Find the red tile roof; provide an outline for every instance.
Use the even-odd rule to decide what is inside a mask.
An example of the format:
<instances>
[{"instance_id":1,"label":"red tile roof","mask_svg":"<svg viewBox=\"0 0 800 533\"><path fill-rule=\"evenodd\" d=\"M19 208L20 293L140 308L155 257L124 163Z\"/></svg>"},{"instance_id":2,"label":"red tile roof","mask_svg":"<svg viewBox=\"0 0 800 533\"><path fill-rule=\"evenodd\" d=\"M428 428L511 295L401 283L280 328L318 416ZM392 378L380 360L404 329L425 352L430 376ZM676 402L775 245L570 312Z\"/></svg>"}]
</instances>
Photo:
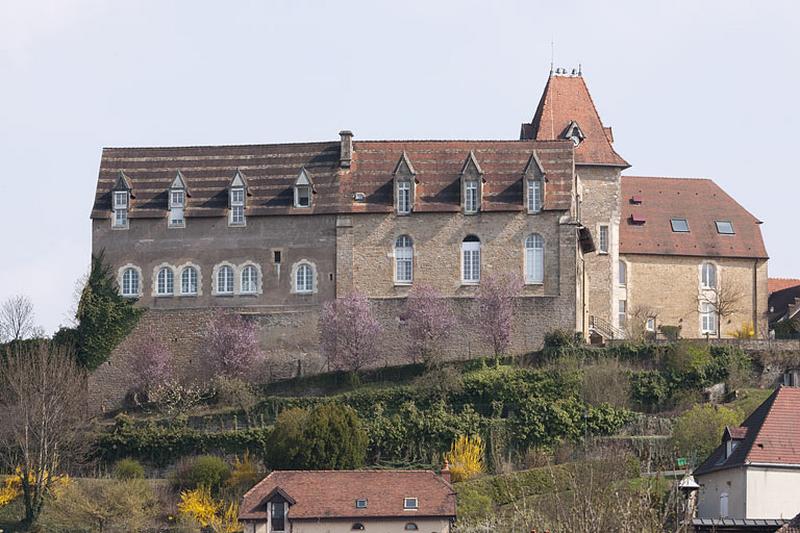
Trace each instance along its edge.
<instances>
[{"instance_id":1,"label":"red tile roof","mask_svg":"<svg viewBox=\"0 0 800 533\"><path fill-rule=\"evenodd\" d=\"M604 127L587 87L582 76L573 76L551 75L549 78L531 123L522 125L521 138L525 139L546 140L562 139L571 122L575 122L586 137L575 149L575 160L577 164L604 165L626 167L631 166L612 148L613 136L610 128Z\"/></svg>"},{"instance_id":2,"label":"red tile roof","mask_svg":"<svg viewBox=\"0 0 800 533\"><path fill-rule=\"evenodd\" d=\"M352 166L348 170L339 168L340 142L261 145L156 148L107 148L103 150L92 218L109 218L111 214L111 191L121 171L128 177L132 191L130 218L163 218L167 216L168 190L178 171L184 176L189 193L185 214L187 218L224 216L227 211L227 187L238 169L246 176L248 191L246 212L247 216L368 212L390 212L393 208L393 172L404 150L414 167L418 184L414 211L460 211L460 172L469 154L473 151L485 178L482 211L520 211L524 209L523 173L534 151L542 165L546 179L543 209L566 210L570 208L574 161L571 141L354 141ZM315 184L312 208L293 208L293 185L303 167ZM353 202L354 192L366 193L366 202Z\"/></svg>"},{"instance_id":3,"label":"red tile roof","mask_svg":"<svg viewBox=\"0 0 800 533\"><path fill-rule=\"evenodd\" d=\"M265 498L278 487L295 502L289 509L287 516L291 519L350 518L373 518L452 517L456 517L456 498L452 486L434 472L419 470L344 470L340 471L274 471L245 494L241 505L239 518L246 520L266 520ZM404 498L413 497L418 499L418 509L414 511L404 510ZM356 509L357 499L367 499L367 508Z\"/></svg>"},{"instance_id":4,"label":"red tile roof","mask_svg":"<svg viewBox=\"0 0 800 533\"><path fill-rule=\"evenodd\" d=\"M759 221L710 179L704 179L621 176L621 211L619 252L625 254L646 254L715 257L767 258ZM672 232L671 223L672 218L687 219L690 232ZM728 221L732 223L735 235L718 234L715 221ZM633 196L639 197L642 203L632 203Z\"/></svg>"},{"instance_id":5,"label":"red tile roof","mask_svg":"<svg viewBox=\"0 0 800 533\"><path fill-rule=\"evenodd\" d=\"M778 278L768 278L768 290L770 294L782 290L800 286L800 279Z\"/></svg>"},{"instance_id":6,"label":"red tile roof","mask_svg":"<svg viewBox=\"0 0 800 533\"><path fill-rule=\"evenodd\" d=\"M726 446L724 442L696 469L695 475L700 475L716 470L753 464L800 465L800 388L781 386L745 420L739 430L740 435L743 429L745 434L741 442L733 451L730 457L725 459Z\"/></svg>"}]
</instances>

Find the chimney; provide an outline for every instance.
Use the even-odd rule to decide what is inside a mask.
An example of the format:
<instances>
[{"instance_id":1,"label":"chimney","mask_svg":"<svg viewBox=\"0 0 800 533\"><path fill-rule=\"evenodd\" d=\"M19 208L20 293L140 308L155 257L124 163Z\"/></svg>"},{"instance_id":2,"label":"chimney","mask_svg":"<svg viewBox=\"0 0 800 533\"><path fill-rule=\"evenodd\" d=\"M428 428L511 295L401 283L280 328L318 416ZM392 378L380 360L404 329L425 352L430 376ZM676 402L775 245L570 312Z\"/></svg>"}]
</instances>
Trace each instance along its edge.
<instances>
[{"instance_id":1,"label":"chimney","mask_svg":"<svg viewBox=\"0 0 800 533\"><path fill-rule=\"evenodd\" d=\"M442 470L441 471L441 476L447 483L451 483L451 478L449 466L449 463L446 459Z\"/></svg>"},{"instance_id":2,"label":"chimney","mask_svg":"<svg viewBox=\"0 0 800 533\"><path fill-rule=\"evenodd\" d=\"M353 133L348 130L342 130L340 133L340 168L348 168L351 166L352 158L352 141Z\"/></svg>"}]
</instances>

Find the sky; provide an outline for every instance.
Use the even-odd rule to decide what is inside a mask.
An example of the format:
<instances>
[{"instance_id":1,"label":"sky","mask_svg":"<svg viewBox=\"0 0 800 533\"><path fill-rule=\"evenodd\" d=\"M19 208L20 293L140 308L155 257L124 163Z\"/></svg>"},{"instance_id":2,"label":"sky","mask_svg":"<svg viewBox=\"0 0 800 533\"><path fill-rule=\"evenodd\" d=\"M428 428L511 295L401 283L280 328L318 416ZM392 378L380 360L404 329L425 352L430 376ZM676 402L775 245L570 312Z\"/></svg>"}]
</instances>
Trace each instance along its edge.
<instances>
[{"instance_id":1,"label":"sky","mask_svg":"<svg viewBox=\"0 0 800 533\"><path fill-rule=\"evenodd\" d=\"M271 143L337 139L340 129L353 129L356 139L517 139L520 123L531 119L548 75L552 53L557 67L576 68L579 63L604 123L614 129L615 149L634 166L627 174L712 178L763 222L771 276L800 277L798 221L800 185L794 161L800 133L800 108L797 104L800 69L800 1L720 1L433 1L144 1L0 0L0 302L17 293L31 297L39 323L49 333L72 319L76 283L87 271L91 245L90 214L102 147Z\"/></svg>"}]
</instances>

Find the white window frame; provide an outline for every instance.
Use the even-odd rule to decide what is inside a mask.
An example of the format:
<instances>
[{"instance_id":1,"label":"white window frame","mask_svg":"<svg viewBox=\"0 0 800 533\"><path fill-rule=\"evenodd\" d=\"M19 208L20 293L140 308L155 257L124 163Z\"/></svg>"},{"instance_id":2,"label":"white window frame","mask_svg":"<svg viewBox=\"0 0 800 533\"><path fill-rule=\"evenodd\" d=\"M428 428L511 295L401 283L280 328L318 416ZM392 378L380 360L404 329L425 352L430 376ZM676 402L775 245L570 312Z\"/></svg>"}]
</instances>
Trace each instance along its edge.
<instances>
[{"instance_id":1,"label":"white window frame","mask_svg":"<svg viewBox=\"0 0 800 533\"><path fill-rule=\"evenodd\" d=\"M474 214L478 212L479 208L479 184L478 180L469 179L471 180L465 180L464 185L464 212L468 214Z\"/></svg>"},{"instance_id":2,"label":"white window frame","mask_svg":"<svg viewBox=\"0 0 800 533\"><path fill-rule=\"evenodd\" d=\"M182 268L180 272L180 294L183 296L196 296L199 291L199 278L200 280L199 269L193 265L187 265ZM193 272L194 280L191 279L192 274ZM193 283L193 291L192 288L192 281Z\"/></svg>"},{"instance_id":3,"label":"white window frame","mask_svg":"<svg viewBox=\"0 0 800 533\"><path fill-rule=\"evenodd\" d=\"M475 285L480 283L481 265L481 241L462 241L460 258L461 268L461 283L467 285Z\"/></svg>"},{"instance_id":4,"label":"white window frame","mask_svg":"<svg viewBox=\"0 0 800 533\"><path fill-rule=\"evenodd\" d=\"M397 285L409 285L413 283L413 276L414 272L413 259L414 254L413 247L413 240L407 235L402 235L395 239L394 248L394 283Z\"/></svg>"},{"instance_id":5,"label":"white window frame","mask_svg":"<svg viewBox=\"0 0 800 533\"><path fill-rule=\"evenodd\" d=\"M318 288L317 269L314 263L306 259L302 259L292 264L290 285L291 293L305 295L316 293ZM308 279L304 279L302 285L297 283L302 269L305 270L305 268L309 268L311 277L310 282L310 288L307 283Z\"/></svg>"},{"instance_id":6,"label":"white window frame","mask_svg":"<svg viewBox=\"0 0 800 533\"><path fill-rule=\"evenodd\" d=\"M622 260L618 260L618 285L621 287L626 287L628 278L628 266L626 262Z\"/></svg>"},{"instance_id":7,"label":"white window frame","mask_svg":"<svg viewBox=\"0 0 800 533\"><path fill-rule=\"evenodd\" d=\"M720 504L720 509L719 513L721 518L729 518L729 495L726 491L720 494L719 500Z\"/></svg>"},{"instance_id":8,"label":"white window frame","mask_svg":"<svg viewBox=\"0 0 800 533\"><path fill-rule=\"evenodd\" d=\"M129 191L113 191L113 210L122 209L127 209L129 202Z\"/></svg>"},{"instance_id":9,"label":"white window frame","mask_svg":"<svg viewBox=\"0 0 800 533\"><path fill-rule=\"evenodd\" d=\"M545 269L545 242L543 237L537 233L532 233L526 237L524 245L524 269L525 283L531 285L540 285L544 283Z\"/></svg>"},{"instance_id":10,"label":"white window frame","mask_svg":"<svg viewBox=\"0 0 800 533\"><path fill-rule=\"evenodd\" d=\"M157 271L155 281L155 292L157 297L162 297L173 296L175 292L174 289L174 269L170 266L160 266ZM162 278L162 273L163 275L163 281Z\"/></svg>"},{"instance_id":11,"label":"white window frame","mask_svg":"<svg viewBox=\"0 0 800 533\"><path fill-rule=\"evenodd\" d=\"M313 200L312 197L313 192L310 184L297 184L294 188L294 207L299 208L306 209L312 207ZM307 197L308 201L307 205L300 204L300 197L301 199L300 190L304 188L307 192Z\"/></svg>"},{"instance_id":12,"label":"white window frame","mask_svg":"<svg viewBox=\"0 0 800 533\"><path fill-rule=\"evenodd\" d=\"M127 208L118 208L113 211L112 226L116 229L126 229L129 227L128 216L128 212Z\"/></svg>"},{"instance_id":13,"label":"white window frame","mask_svg":"<svg viewBox=\"0 0 800 533\"><path fill-rule=\"evenodd\" d=\"M543 205L543 180L536 178L527 179L527 208L529 213L538 213L542 211Z\"/></svg>"},{"instance_id":14,"label":"white window frame","mask_svg":"<svg viewBox=\"0 0 800 533\"><path fill-rule=\"evenodd\" d=\"M701 335L709 334L710 335L717 335L717 313L714 305L710 302L701 302L700 307L700 329Z\"/></svg>"},{"instance_id":15,"label":"white window frame","mask_svg":"<svg viewBox=\"0 0 800 533\"><path fill-rule=\"evenodd\" d=\"M398 180L396 186L396 210L398 215L407 215L411 213L411 203L412 185L410 181L406 180Z\"/></svg>"},{"instance_id":16,"label":"white window frame","mask_svg":"<svg viewBox=\"0 0 800 533\"><path fill-rule=\"evenodd\" d=\"M314 285L314 268L308 263L299 263L294 273L295 287L295 292L299 294L309 294L313 293Z\"/></svg>"},{"instance_id":17,"label":"white window frame","mask_svg":"<svg viewBox=\"0 0 800 533\"><path fill-rule=\"evenodd\" d=\"M289 531L289 528L286 527L289 526L287 517L288 513L288 506L287 502L270 502L269 515L269 531L277 533L285 533ZM273 528L272 522L273 514L273 510L276 504L281 505L283 512L283 528L279 530Z\"/></svg>"},{"instance_id":18,"label":"white window frame","mask_svg":"<svg viewBox=\"0 0 800 533\"><path fill-rule=\"evenodd\" d=\"M171 228L180 228L185 227L185 218L184 214L185 206L185 190L181 189L170 189L169 196L169 221L168 226Z\"/></svg>"},{"instance_id":19,"label":"white window frame","mask_svg":"<svg viewBox=\"0 0 800 533\"><path fill-rule=\"evenodd\" d=\"M249 295L258 294L260 285L260 275L259 268L255 265L251 263L242 265L239 275L240 289L240 293ZM245 280L245 273L252 270L253 274L252 279L247 280L251 285L246 287Z\"/></svg>"},{"instance_id":20,"label":"white window frame","mask_svg":"<svg viewBox=\"0 0 800 533\"><path fill-rule=\"evenodd\" d=\"M214 291L215 295L229 296L235 294L235 286L236 270L234 266L228 263L221 263L215 268L214 277ZM224 286L221 282L222 271L230 272L229 285L228 284L228 276L226 275ZM223 288L227 289L229 286L230 290L222 290Z\"/></svg>"},{"instance_id":21,"label":"white window frame","mask_svg":"<svg viewBox=\"0 0 800 533\"><path fill-rule=\"evenodd\" d=\"M229 192L230 204L229 226L246 226L245 205L245 194L244 187L232 187Z\"/></svg>"},{"instance_id":22,"label":"white window frame","mask_svg":"<svg viewBox=\"0 0 800 533\"><path fill-rule=\"evenodd\" d=\"M605 255L609 253L610 247L610 226L605 224L601 224L598 228L598 254L602 254Z\"/></svg>"},{"instance_id":23,"label":"white window frame","mask_svg":"<svg viewBox=\"0 0 800 533\"><path fill-rule=\"evenodd\" d=\"M404 510L419 510L419 501L417 497L404 497ZM409 502L414 502L412 503Z\"/></svg>"},{"instance_id":24,"label":"white window frame","mask_svg":"<svg viewBox=\"0 0 800 533\"><path fill-rule=\"evenodd\" d=\"M719 282L717 265L711 262L705 262L701 264L701 289L712 290L717 288Z\"/></svg>"},{"instance_id":25,"label":"white window frame","mask_svg":"<svg viewBox=\"0 0 800 533\"><path fill-rule=\"evenodd\" d=\"M142 292L141 293L142 281L141 270L137 267L133 265L126 265L120 269L120 277L119 281L120 293L123 297L130 298L136 298L141 296ZM131 272L135 277L131 283L135 282L135 286L133 291L126 291L126 275Z\"/></svg>"},{"instance_id":26,"label":"white window frame","mask_svg":"<svg viewBox=\"0 0 800 533\"><path fill-rule=\"evenodd\" d=\"M651 332L655 332L656 330L655 318L653 317L647 317L646 320L645 327L646 331Z\"/></svg>"},{"instance_id":27,"label":"white window frame","mask_svg":"<svg viewBox=\"0 0 800 533\"><path fill-rule=\"evenodd\" d=\"M618 326L621 328L625 326L627 322L627 300L623 299L619 299L618 302L617 318L618 322Z\"/></svg>"}]
</instances>

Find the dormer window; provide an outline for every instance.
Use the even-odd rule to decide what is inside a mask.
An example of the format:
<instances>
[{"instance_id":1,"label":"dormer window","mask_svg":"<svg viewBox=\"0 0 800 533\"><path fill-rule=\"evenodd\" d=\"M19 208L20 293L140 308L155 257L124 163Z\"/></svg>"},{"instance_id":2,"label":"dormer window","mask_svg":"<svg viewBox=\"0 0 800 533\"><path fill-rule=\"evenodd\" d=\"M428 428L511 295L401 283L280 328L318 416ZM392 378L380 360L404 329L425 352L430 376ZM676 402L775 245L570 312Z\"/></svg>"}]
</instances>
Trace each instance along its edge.
<instances>
[{"instance_id":1,"label":"dormer window","mask_svg":"<svg viewBox=\"0 0 800 533\"><path fill-rule=\"evenodd\" d=\"M187 194L185 182L181 173L178 172L170 187L169 194L169 227L184 227L185 223L184 212Z\"/></svg>"},{"instance_id":2,"label":"dormer window","mask_svg":"<svg viewBox=\"0 0 800 533\"><path fill-rule=\"evenodd\" d=\"M416 173L406 152L404 152L396 165L393 174L394 178L395 202L396 215L407 215L411 213L415 195Z\"/></svg>"},{"instance_id":3,"label":"dormer window","mask_svg":"<svg viewBox=\"0 0 800 533\"><path fill-rule=\"evenodd\" d=\"M294 207L299 208L308 208L312 206L313 183L305 168L302 168L294 184Z\"/></svg>"},{"instance_id":4,"label":"dormer window","mask_svg":"<svg viewBox=\"0 0 800 533\"><path fill-rule=\"evenodd\" d=\"M357 499L356 502L356 508L359 509L366 509L368 504L368 503L367 499Z\"/></svg>"},{"instance_id":5,"label":"dormer window","mask_svg":"<svg viewBox=\"0 0 800 533\"><path fill-rule=\"evenodd\" d=\"M462 190L462 206L464 214L475 214L480 210L483 178L483 172L480 167L474 154L471 150L462 168L461 174Z\"/></svg>"},{"instance_id":6,"label":"dormer window","mask_svg":"<svg viewBox=\"0 0 800 533\"><path fill-rule=\"evenodd\" d=\"M407 510L417 510L419 506L417 497L407 497L405 498L404 499L404 509Z\"/></svg>"},{"instance_id":7,"label":"dormer window","mask_svg":"<svg viewBox=\"0 0 800 533\"><path fill-rule=\"evenodd\" d=\"M524 172L524 178L526 185L526 206L529 214L541 212L543 205L544 185L545 177L543 169L536 153L534 152L529 159Z\"/></svg>"},{"instance_id":8,"label":"dormer window","mask_svg":"<svg viewBox=\"0 0 800 533\"><path fill-rule=\"evenodd\" d=\"M128 177L120 170L116 183L112 189L112 227L118 229L128 229L128 212L130 208L131 188Z\"/></svg>"},{"instance_id":9,"label":"dormer window","mask_svg":"<svg viewBox=\"0 0 800 533\"><path fill-rule=\"evenodd\" d=\"M576 147L586 138L584 134L576 122L572 121L565 131L564 138L571 140Z\"/></svg>"},{"instance_id":10,"label":"dormer window","mask_svg":"<svg viewBox=\"0 0 800 533\"><path fill-rule=\"evenodd\" d=\"M726 453L725 458L728 459L739 444L738 441L732 440L734 439L729 439L726 443Z\"/></svg>"},{"instance_id":11,"label":"dormer window","mask_svg":"<svg viewBox=\"0 0 800 533\"><path fill-rule=\"evenodd\" d=\"M247 186L246 179L240 171L237 171L229 186L229 226L242 226L246 225L245 210L245 201L247 193Z\"/></svg>"},{"instance_id":12,"label":"dormer window","mask_svg":"<svg viewBox=\"0 0 800 533\"><path fill-rule=\"evenodd\" d=\"M271 506L270 519L270 532L284 532L285 530L286 507L287 507L285 502L273 502L269 505Z\"/></svg>"}]
</instances>

